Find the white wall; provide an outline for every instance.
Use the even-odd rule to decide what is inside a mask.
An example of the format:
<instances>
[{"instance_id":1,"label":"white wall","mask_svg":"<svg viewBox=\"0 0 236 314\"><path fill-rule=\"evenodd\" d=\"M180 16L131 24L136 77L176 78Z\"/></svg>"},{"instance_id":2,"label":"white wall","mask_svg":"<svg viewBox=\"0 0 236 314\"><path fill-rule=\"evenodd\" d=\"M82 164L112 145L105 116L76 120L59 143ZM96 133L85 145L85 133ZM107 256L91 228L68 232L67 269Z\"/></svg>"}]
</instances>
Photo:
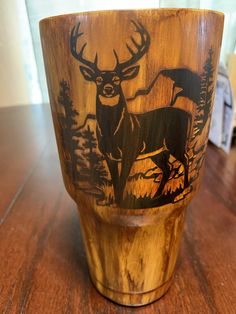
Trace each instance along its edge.
<instances>
[{"instance_id":1,"label":"white wall","mask_svg":"<svg viewBox=\"0 0 236 314\"><path fill-rule=\"evenodd\" d=\"M30 102L26 77L25 76L23 59L22 52L21 41L21 37L19 33L20 25L17 13L17 7L16 0L0 0L0 107L9 106L29 104Z\"/></svg>"}]
</instances>

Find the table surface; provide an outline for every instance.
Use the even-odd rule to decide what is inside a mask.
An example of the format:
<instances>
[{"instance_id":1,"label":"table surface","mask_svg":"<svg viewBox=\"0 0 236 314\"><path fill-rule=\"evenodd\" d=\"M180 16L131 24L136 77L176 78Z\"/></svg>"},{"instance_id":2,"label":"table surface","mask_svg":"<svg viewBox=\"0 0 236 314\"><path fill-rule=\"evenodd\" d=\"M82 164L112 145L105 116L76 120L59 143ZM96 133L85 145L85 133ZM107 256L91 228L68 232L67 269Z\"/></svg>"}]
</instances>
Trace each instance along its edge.
<instances>
[{"instance_id":1,"label":"table surface","mask_svg":"<svg viewBox=\"0 0 236 314\"><path fill-rule=\"evenodd\" d=\"M73 313L96 313L100 314L111 313L149 313L179 314L186 313L227 313L231 314L236 313L236 220L235 216L236 206L236 147L228 155L212 146L208 146L205 175L199 193L189 206L174 281L168 293L161 299L147 306L136 308L119 306L101 296L90 282L85 255L81 239L80 230L76 207L65 191L62 180L49 110L47 105L39 106L5 108L0 110L0 276L0 313L30 313L34 314Z\"/></svg>"}]
</instances>

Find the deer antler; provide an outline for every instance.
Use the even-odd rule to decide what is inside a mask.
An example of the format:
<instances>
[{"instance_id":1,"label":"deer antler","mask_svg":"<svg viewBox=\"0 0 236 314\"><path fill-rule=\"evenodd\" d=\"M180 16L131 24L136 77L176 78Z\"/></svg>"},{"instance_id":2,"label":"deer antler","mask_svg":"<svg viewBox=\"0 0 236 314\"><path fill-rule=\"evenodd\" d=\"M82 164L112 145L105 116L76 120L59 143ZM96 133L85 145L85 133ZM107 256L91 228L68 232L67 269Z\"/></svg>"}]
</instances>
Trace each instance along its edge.
<instances>
[{"instance_id":1,"label":"deer antler","mask_svg":"<svg viewBox=\"0 0 236 314\"><path fill-rule=\"evenodd\" d=\"M98 58L96 53L95 57L94 62L92 62L88 60L83 57L84 50L87 44L87 43L84 44L79 52L77 52L77 41L79 37L83 35L83 33L81 32L79 32L80 22L76 25L78 26L74 26L71 32L70 41L70 47L72 55L79 61L90 68L94 69L98 69L97 64Z\"/></svg>"},{"instance_id":2,"label":"deer antler","mask_svg":"<svg viewBox=\"0 0 236 314\"><path fill-rule=\"evenodd\" d=\"M148 51L150 44L150 35L141 23L131 20L132 24L133 23L136 28L135 32L139 33L141 38L141 43L139 44L131 35L131 40L133 44L137 50L136 53L127 43L126 45L131 55L131 58L124 62L120 63L119 60L118 56L115 50L113 50L116 60L116 64L115 69L120 70L121 70L134 64Z\"/></svg>"}]
</instances>

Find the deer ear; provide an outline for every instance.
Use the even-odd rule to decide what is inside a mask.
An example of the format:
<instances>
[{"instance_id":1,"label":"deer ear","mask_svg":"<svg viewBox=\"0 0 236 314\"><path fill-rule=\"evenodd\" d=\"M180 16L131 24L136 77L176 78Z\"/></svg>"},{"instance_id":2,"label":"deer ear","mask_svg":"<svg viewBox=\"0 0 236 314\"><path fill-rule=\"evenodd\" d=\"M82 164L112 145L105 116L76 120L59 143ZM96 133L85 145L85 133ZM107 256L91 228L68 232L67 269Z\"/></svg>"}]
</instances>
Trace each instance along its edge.
<instances>
[{"instance_id":1,"label":"deer ear","mask_svg":"<svg viewBox=\"0 0 236 314\"><path fill-rule=\"evenodd\" d=\"M125 80L131 79L137 76L137 75L139 71L140 66L138 65L136 66L130 67L127 69L123 71L122 72L122 79Z\"/></svg>"},{"instance_id":2,"label":"deer ear","mask_svg":"<svg viewBox=\"0 0 236 314\"><path fill-rule=\"evenodd\" d=\"M89 68L82 66L80 66L80 70L82 74L85 79L86 80L90 81L94 81L95 79L95 71Z\"/></svg>"}]
</instances>

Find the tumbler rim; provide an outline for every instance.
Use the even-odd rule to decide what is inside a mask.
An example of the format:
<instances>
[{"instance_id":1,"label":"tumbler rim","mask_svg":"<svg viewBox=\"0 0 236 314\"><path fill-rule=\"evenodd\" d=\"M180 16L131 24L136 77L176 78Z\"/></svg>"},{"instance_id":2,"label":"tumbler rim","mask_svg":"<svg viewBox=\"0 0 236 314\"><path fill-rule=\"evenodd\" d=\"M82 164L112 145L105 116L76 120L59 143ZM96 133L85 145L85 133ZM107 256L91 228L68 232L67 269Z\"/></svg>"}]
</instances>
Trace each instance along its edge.
<instances>
[{"instance_id":1,"label":"tumbler rim","mask_svg":"<svg viewBox=\"0 0 236 314\"><path fill-rule=\"evenodd\" d=\"M104 14L118 12L147 12L151 11L152 12L156 11L157 12L164 11L168 11L172 12L176 11L183 11L197 13L201 14L204 13L208 14L209 13L224 17L224 13L220 11L207 9L184 8L179 7L181 8L147 8L141 9L143 8L137 9L115 9L111 10L111 9L106 10L86 11L76 12L64 14L55 15L47 17L44 18L39 21L39 24L43 24L45 22L52 20L59 20L68 17L88 15Z\"/></svg>"}]
</instances>

